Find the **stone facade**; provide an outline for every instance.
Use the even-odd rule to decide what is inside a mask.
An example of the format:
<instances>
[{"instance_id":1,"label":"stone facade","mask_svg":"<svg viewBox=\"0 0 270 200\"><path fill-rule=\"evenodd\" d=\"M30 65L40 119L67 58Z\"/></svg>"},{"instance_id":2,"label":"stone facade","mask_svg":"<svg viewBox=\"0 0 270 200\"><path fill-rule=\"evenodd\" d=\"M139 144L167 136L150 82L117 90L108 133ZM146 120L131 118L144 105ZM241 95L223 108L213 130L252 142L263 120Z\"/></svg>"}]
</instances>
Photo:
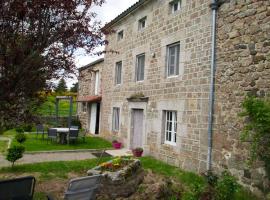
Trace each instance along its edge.
<instances>
[{"instance_id":1,"label":"stone facade","mask_svg":"<svg viewBox=\"0 0 270 200\"><path fill-rule=\"evenodd\" d=\"M79 81L79 86L78 99L82 97L89 96L103 95L102 94L102 70L104 66L103 59L101 59L96 62L90 64L84 67L79 70L79 78L78 83ZM91 102L80 102L82 103L78 103L78 109L77 113L82 124L82 126L85 130L89 130L90 114ZM99 71L99 87L98 92L99 93L95 94L95 86L96 82L95 78L95 72ZM85 103L86 108L83 108L83 107Z\"/></svg>"},{"instance_id":2,"label":"stone facade","mask_svg":"<svg viewBox=\"0 0 270 200\"><path fill-rule=\"evenodd\" d=\"M142 109L144 114L143 127L143 144L144 152L171 164L187 169L195 171L204 171L206 167L207 143L207 127L210 63L211 31L211 9L209 8L210 0L182 0L181 10L171 14L170 0L156 0L148 3L142 6L129 17L126 17L112 27L116 32L107 36L109 43L105 50L112 49L119 52L119 54L106 54L104 59L103 80L107 80L103 87L102 113L103 113L101 132L105 137L112 138L112 136L117 137L122 141L127 148L131 148L132 138L132 109ZM180 42L180 62L179 75L171 78L166 78L166 54L167 46L176 42ZM164 127L163 119L165 110L177 111L177 137L175 146L165 144ZM144 81L136 82L135 77L136 56L145 52L145 74ZM112 132L112 113L113 107L120 107L120 131L114 135ZM122 85L114 85L115 64L121 60L123 65L122 81ZM141 93L148 98L148 102L131 102L126 99L137 93ZM147 16L146 29L138 31L138 21L145 16ZM117 41L117 31L124 30L124 37L121 41Z\"/></svg>"},{"instance_id":3,"label":"stone facade","mask_svg":"<svg viewBox=\"0 0 270 200\"><path fill-rule=\"evenodd\" d=\"M211 10L209 6L212 0L182 0L181 9L174 13L170 12L170 0L150 0L114 23L110 25L116 32L107 36L109 43L106 47L106 51L113 50L120 54L106 54L102 66L102 90L101 119L100 132L101 136L111 139L116 137L128 148L132 148L133 130L132 118L134 109L139 109L143 111L142 135L142 145L145 154L151 155L166 162L188 170L199 172L206 171L207 153L207 132L210 79L211 37ZM263 184L264 171L260 168L249 170L245 164L249 147L239 141L240 133L243 126L243 121L238 115L241 110L241 103L249 91L263 96L270 93L270 1L256 0L258 1L223 1L218 11L217 26L217 68L216 73L213 145L213 166L215 170L220 171L227 167L244 184L251 185L253 189ZM176 42L180 42L180 52L179 75L171 78L166 77L166 64L167 46ZM164 125L164 114L166 110L177 111L177 132L176 145L165 144ZM136 65L136 56L145 53L144 81L135 81ZM113 107L120 107L120 128L118 132L112 131L112 123ZM115 66L118 61L122 61L122 82L119 86L115 84ZM82 84L90 84L91 78L86 75L81 81L80 91L88 91ZM146 27L142 30L138 30L138 21L147 16ZM118 31L124 31L123 39L118 40ZM144 98L130 98L139 94Z\"/></svg>"},{"instance_id":4,"label":"stone facade","mask_svg":"<svg viewBox=\"0 0 270 200\"><path fill-rule=\"evenodd\" d=\"M245 184L249 184L253 182L252 186L262 188L263 184L264 170L260 168L249 170L245 161L249 148L239 141L240 135L243 125L243 120L237 115L242 111L241 104L248 93L256 93L260 96L270 94L270 1L242 1L228 1L221 6L218 11L217 46L216 96L215 109L215 124L213 137L214 155L214 166L218 168L228 167L232 173L238 177Z\"/></svg>"}]
</instances>

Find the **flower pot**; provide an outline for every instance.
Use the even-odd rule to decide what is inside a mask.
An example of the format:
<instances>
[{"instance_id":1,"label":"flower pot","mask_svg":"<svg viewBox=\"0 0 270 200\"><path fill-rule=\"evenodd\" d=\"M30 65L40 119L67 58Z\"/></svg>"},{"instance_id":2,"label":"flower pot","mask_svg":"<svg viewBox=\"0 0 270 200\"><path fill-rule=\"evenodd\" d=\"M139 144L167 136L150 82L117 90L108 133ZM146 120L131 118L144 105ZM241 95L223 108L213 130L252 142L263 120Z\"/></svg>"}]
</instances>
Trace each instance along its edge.
<instances>
[{"instance_id":1,"label":"flower pot","mask_svg":"<svg viewBox=\"0 0 270 200\"><path fill-rule=\"evenodd\" d=\"M116 142L112 143L112 144L115 149L121 149L122 145L122 143L120 142Z\"/></svg>"},{"instance_id":2,"label":"flower pot","mask_svg":"<svg viewBox=\"0 0 270 200\"><path fill-rule=\"evenodd\" d=\"M133 150L132 149L133 156L136 157L142 157L143 151Z\"/></svg>"}]
</instances>

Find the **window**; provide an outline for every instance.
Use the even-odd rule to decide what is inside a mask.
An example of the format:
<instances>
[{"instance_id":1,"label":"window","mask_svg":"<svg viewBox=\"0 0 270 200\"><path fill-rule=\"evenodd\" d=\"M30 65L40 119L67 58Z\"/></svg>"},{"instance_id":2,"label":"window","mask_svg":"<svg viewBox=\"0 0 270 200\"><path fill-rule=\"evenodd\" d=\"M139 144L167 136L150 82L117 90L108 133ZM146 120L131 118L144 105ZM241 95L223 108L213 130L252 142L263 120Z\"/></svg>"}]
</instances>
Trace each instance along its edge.
<instances>
[{"instance_id":1,"label":"window","mask_svg":"<svg viewBox=\"0 0 270 200\"><path fill-rule=\"evenodd\" d=\"M177 125L177 112L175 111L165 111L165 126L164 124L165 130L165 144L176 145L176 141Z\"/></svg>"},{"instance_id":2,"label":"window","mask_svg":"<svg viewBox=\"0 0 270 200\"><path fill-rule=\"evenodd\" d=\"M116 63L115 72L115 84L117 85L121 84L122 80L121 81L122 77L121 78L122 74L122 62L121 61Z\"/></svg>"},{"instance_id":3,"label":"window","mask_svg":"<svg viewBox=\"0 0 270 200\"><path fill-rule=\"evenodd\" d=\"M180 50L180 43L177 43L167 46L167 77L173 76L177 76L179 73L179 68Z\"/></svg>"},{"instance_id":4,"label":"window","mask_svg":"<svg viewBox=\"0 0 270 200\"><path fill-rule=\"evenodd\" d=\"M95 74L95 93L94 91L95 95L98 95L99 93L99 88L100 90L99 86L100 88L100 82L99 71L96 71Z\"/></svg>"},{"instance_id":5,"label":"window","mask_svg":"<svg viewBox=\"0 0 270 200\"><path fill-rule=\"evenodd\" d=\"M124 31L123 30L119 32L118 31L117 37L118 42L119 41L123 39L124 35Z\"/></svg>"},{"instance_id":6,"label":"window","mask_svg":"<svg viewBox=\"0 0 270 200\"><path fill-rule=\"evenodd\" d=\"M143 17L145 18L140 19L138 25L138 30L141 30L145 28L146 26L146 21L147 17Z\"/></svg>"},{"instance_id":7,"label":"window","mask_svg":"<svg viewBox=\"0 0 270 200\"><path fill-rule=\"evenodd\" d=\"M144 80L144 76L145 60L145 54L141 54L137 56L136 59L136 81L142 81Z\"/></svg>"},{"instance_id":8,"label":"window","mask_svg":"<svg viewBox=\"0 0 270 200\"><path fill-rule=\"evenodd\" d=\"M119 124L120 116L120 108L118 107L113 107L113 114L112 119L113 117L112 122L112 131L117 132L119 131L119 126L120 122Z\"/></svg>"},{"instance_id":9,"label":"window","mask_svg":"<svg viewBox=\"0 0 270 200\"><path fill-rule=\"evenodd\" d=\"M83 102L82 105L82 112L87 112L87 106L86 102Z\"/></svg>"},{"instance_id":10,"label":"window","mask_svg":"<svg viewBox=\"0 0 270 200\"><path fill-rule=\"evenodd\" d=\"M181 0L173 0L175 1L171 1L170 4L171 12L174 13L178 11L179 9L180 11L181 5Z\"/></svg>"}]
</instances>

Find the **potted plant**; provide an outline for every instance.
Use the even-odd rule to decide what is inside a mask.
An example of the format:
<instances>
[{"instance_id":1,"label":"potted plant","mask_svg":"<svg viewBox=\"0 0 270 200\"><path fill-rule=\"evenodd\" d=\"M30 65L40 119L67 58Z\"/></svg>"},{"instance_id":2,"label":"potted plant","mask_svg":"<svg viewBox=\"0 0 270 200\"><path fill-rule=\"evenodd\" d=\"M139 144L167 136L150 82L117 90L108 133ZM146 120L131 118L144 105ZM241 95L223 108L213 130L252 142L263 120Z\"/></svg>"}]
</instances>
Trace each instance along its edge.
<instances>
[{"instance_id":1,"label":"potted plant","mask_svg":"<svg viewBox=\"0 0 270 200\"><path fill-rule=\"evenodd\" d=\"M122 143L116 140L114 140L113 139L112 144L115 149L121 149L122 145Z\"/></svg>"},{"instance_id":2,"label":"potted plant","mask_svg":"<svg viewBox=\"0 0 270 200\"><path fill-rule=\"evenodd\" d=\"M143 153L143 148L139 147L136 148L132 150L133 156L137 157L141 157Z\"/></svg>"}]
</instances>

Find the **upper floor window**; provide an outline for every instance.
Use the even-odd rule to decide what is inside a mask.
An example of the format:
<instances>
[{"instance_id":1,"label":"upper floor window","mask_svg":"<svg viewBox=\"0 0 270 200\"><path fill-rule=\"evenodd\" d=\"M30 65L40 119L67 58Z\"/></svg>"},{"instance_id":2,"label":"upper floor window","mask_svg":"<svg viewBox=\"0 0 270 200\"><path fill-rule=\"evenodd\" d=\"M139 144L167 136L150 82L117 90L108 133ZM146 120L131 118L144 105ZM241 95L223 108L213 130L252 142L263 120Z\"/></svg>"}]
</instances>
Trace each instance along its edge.
<instances>
[{"instance_id":1,"label":"upper floor window","mask_svg":"<svg viewBox=\"0 0 270 200\"><path fill-rule=\"evenodd\" d=\"M119 131L120 119L120 108L118 107L113 107L112 123L112 131L117 132Z\"/></svg>"},{"instance_id":2,"label":"upper floor window","mask_svg":"<svg viewBox=\"0 0 270 200\"><path fill-rule=\"evenodd\" d=\"M139 20L138 25L138 30L141 30L145 28L146 27L146 23L147 17L143 17L143 18Z\"/></svg>"},{"instance_id":3,"label":"upper floor window","mask_svg":"<svg viewBox=\"0 0 270 200\"><path fill-rule=\"evenodd\" d=\"M165 128L165 144L176 145L176 141L177 127L177 112L175 111L166 111L164 112L165 116L164 126Z\"/></svg>"},{"instance_id":4,"label":"upper floor window","mask_svg":"<svg viewBox=\"0 0 270 200\"><path fill-rule=\"evenodd\" d=\"M99 71L96 71L95 74L95 89L94 94L97 95L99 94L100 88L100 75Z\"/></svg>"},{"instance_id":5,"label":"upper floor window","mask_svg":"<svg viewBox=\"0 0 270 200\"><path fill-rule=\"evenodd\" d=\"M124 31L123 30L119 32L118 31L117 37L118 42L119 41L123 39L124 35Z\"/></svg>"},{"instance_id":6,"label":"upper floor window","mask_svg":"<svg viewBox=\"0 0 270 200\"><path fill-rule=\"evenodd\" d=\"M122 80L122 61L118 62L117 61L115 68L115 83L116 85L121 84Z\"/></svg>"},{"instance_id":7,"label":"upper floor window","mask_svg":"<svg viewBox=\"0 0 270 200\"><path fill-rule=\"evenodd\" d=\"M136 81L142 81L144 80L144 76L145 60L145 54L139 54L141 55L137 55L136 58Z\"/></svg>"},{"instance_id":8,"label":"upper floor window","mask_svg":"<svg viewBox=\"0 0 270 200\"><path fill-rule=\"evenodd\" d=\"M180 42L173 44L167 46L167 77L176 76L179 74L179 69L180 51Z\"/></svg>"},{"instance_id":9,"label":"upper floor window","mask_svg":"<svg viewBox=\"0 0 270 200\"><path fill-rule=\"evenodd\" d=\"M170 2L170 8L172 13L174 13L178 11L179 9L180 11L181 5L181 0L174 0Z\"/></svg>"}]
</instances>

